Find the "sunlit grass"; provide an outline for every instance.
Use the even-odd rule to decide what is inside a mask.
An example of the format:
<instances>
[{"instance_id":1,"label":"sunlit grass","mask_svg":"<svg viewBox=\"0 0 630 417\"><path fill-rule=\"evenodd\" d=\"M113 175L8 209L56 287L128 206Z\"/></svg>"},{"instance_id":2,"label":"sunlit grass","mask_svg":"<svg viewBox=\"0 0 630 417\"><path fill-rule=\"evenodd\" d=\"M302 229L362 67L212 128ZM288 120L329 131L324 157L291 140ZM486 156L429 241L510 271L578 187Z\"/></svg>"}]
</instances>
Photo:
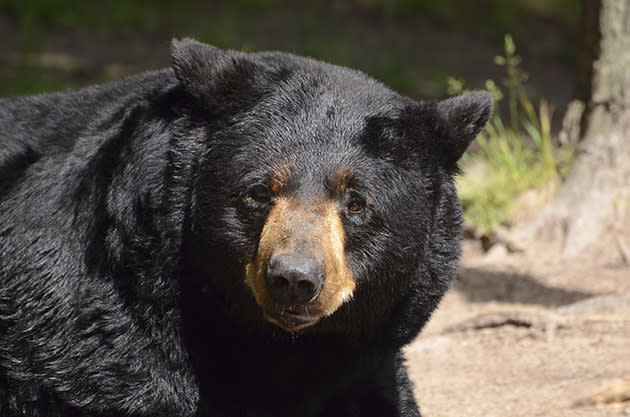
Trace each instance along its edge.
<instances>
[{"instance_id":1,"label":"sunlit grass","mask_svg":"<svg viewBox=\"0 0 630 417\"><path fill-rule=\"evenodd\" d=\"M526 191L536 195L536 203L540 204L550 197L550 192L566 173L572 159L572 150L558 147L551 133L551 120L552 110L546 101L542 100L537 110L527 94L523 85L527 76L519 69L520 59L516 53L516 47L510 35L505 38L505 55L496 58L496 63L505 67L507 76L502 84L507 90L510 126L506 126L499 112L495 114L477 140L479 152L466 154L462 161L463 174L458 181L458 190L464 207L465 219L473 226L484 231L492 230L502 226L511 226L518 214L520 198ZM496 104L504 98L503 91L490 79L487 83L488 90L493 93ZM463 93L463 83L459 80L450 80L450 93Z\"/></svg>"}]
</instances>

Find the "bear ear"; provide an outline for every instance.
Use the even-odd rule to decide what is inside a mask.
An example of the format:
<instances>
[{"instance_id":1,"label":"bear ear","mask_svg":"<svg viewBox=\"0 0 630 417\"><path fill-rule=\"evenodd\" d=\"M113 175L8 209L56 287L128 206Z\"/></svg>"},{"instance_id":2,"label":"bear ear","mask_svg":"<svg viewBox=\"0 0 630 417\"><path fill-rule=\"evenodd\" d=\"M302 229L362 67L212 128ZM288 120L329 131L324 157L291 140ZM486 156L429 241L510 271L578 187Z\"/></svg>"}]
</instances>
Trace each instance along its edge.
<instances>
[{"instance_id":1,"label":"bear ear","mask_svg":"<svg viewBox=\"0 0 630 417\"><path fill-rule=\"evenodd\" d=\"M208 44L202 43L190 38L185 38L181 40L175 39L171 40L171 49L172 67L175 73L176 78L192 92L199 94L204 94L210 92L217 82L216 75L234 64L234 59L240 54L237 52L223 50Z\"/></svg>"},{"instance_id":2,"label":"bear ear","mask_svg":"<svg viewBox=\"0 0 630 417\"><path fill-rule=\"evenodd\" d=\"M456 163L468 147L481 131L492 115L493 102L492 95L487 92L476 91L461 96L453 97L436 103L437 120L435 121L434 132L438 134L439 147L448 163Z\"/></svg>"}]
</instances>

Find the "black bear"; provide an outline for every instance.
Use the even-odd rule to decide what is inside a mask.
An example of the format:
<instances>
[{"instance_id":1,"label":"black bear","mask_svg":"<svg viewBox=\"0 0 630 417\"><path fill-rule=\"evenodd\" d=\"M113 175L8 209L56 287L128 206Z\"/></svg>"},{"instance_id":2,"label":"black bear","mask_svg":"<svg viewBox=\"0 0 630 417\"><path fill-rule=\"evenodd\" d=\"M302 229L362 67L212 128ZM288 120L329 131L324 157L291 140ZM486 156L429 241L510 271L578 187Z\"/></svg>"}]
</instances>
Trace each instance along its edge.
<instances>
[{"instance_id":1,"label":"black bear","mask_svg":"<svg viewBox=\"0 0 630 417\"><path fill-rule=\"evenodd\" d=\"M223 50L188 39L172 42L172 68L72 92L0 100L0 416L101 416L420 416L400 349L418 334L448 287L458 262L461 210L453 184L459 158L491 115L491 96L478 92L437 102L413 102L359 72L284 53L245 53Z\"/></svg>"}]
</instances>

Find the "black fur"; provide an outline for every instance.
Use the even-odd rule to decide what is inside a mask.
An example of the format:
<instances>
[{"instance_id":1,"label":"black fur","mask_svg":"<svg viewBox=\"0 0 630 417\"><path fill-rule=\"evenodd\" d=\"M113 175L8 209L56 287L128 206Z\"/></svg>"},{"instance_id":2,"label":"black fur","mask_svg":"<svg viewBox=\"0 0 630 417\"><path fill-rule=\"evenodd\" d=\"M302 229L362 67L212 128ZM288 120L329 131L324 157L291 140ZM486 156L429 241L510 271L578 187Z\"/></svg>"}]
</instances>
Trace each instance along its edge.
<instances>
[{"instance_id":1,"label":"black fur","mask_svg":"<svg viewBox=\"0 0 630 417\"><path fill-rule=\"evenodd\" d=\"M458 260L461 211L452 182L457 160L491 115L490 96L479 92L437 103L420 103L401 97L359 72L283 53L243 54L187 40L173 43L173 68L74 92L0 100L0 416L419 416L400 350L416 336L449 286ZM255 213L242 203L246 189L286 162L293 167L291 191L304 197L325 195L327 174L348 166L356 173L357 186L368 199L369 209L361 219L345 218L346 256L358 285L353 298L330 316L302 332L287 333L264 320L249 289L243 283L243 269L255 252L265 213Z\"/></svg>"}]
</instances>

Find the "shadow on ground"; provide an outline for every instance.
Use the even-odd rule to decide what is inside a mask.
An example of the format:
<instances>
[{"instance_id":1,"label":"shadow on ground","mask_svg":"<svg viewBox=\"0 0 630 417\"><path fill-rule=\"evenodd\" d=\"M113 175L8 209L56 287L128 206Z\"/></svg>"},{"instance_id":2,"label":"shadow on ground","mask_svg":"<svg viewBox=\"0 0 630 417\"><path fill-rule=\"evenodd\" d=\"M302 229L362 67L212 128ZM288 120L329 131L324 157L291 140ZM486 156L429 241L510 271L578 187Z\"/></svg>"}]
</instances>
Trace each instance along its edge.
<instances>
[{"instance_id":1,"label":"shadow on ground","mask_svg":"<svg viewBox=\"0 0 630 417\"><path fill-rule=\"evenodd\" d=\"M515 272L499 271L466 267L462 267L459 271L453 289L464 295L469 302L487 302L494 301L507 303L532 304L550 307L557 307L574 303L596 295L592 293L547 286L539 282L531 276Z\"/></svg>"}]
</instances>

